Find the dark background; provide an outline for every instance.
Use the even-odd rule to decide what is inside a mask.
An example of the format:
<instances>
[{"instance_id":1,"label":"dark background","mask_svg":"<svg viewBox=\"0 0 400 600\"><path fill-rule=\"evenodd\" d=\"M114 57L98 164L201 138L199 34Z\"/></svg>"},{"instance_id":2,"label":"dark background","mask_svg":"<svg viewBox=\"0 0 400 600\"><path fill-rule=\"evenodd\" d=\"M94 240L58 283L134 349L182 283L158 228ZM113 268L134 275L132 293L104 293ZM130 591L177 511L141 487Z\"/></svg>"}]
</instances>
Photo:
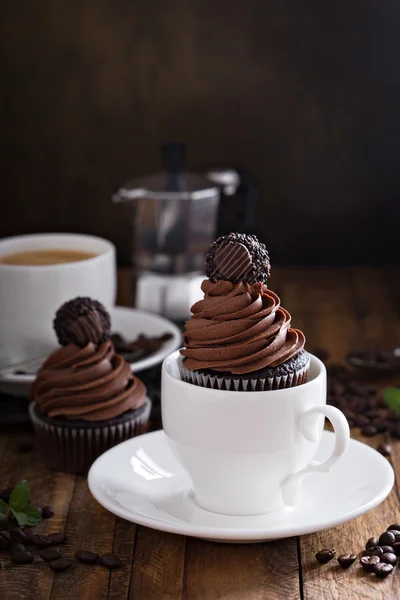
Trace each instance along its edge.
<instances>
[{"instance_id":1,"label":"dark background","mask_svg":"<svg viewBox=\"0 0 400 600\"><path fill-rule=\"evenodd\" d=\"M130 261L131 233L125 208L110 204L110 195L127 179L159 168L159 144L170 138L188 142L190 168L201 170L217 164L238 164L252 171L260 184L261 195L254 231L269 245L274 263L342 263L393 264L399 262L400 196L400 5L399 0L229 0L172 0L161 2L145 0L46 0L1 3L1 154L2 216L0 220L0 236L43 231L80 231L105 236L116 242L121 265Z\"/></svg>"}]
</instances>

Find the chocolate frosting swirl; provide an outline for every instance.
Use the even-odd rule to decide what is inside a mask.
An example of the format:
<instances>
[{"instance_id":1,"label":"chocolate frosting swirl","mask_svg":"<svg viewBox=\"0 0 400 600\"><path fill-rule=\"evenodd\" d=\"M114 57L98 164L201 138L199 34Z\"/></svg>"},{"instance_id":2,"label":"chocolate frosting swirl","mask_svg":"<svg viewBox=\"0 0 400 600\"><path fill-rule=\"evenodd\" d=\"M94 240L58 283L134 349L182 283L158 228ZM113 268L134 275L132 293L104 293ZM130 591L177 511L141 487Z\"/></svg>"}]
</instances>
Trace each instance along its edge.
<instances>
[{"instance_id":1,"label":"chocolate frosting swirl","mask_svg":"<svg viewBox=\"0 0 400 600\"><path fill-rule=\"evenodd\" d=\"M247 284L240 282L235 284L228 281L219 281L215 283L205 279L202 284L204 299L191 306L192 317L185 323L186 332L184 336L186 347L180 351L185 358L184 365L191 370L210 369L221 372L229 372L233 374L241 374L250 373L266 367L275 367L295 356L305 345L305 336L301 331L291 328L291 315L280 305L280 298L263 283Z\"/></svg>"},{"instance_id":2,"label":"chocolate frosting swirl","mask_svg":"<svg viewBox=\"0 0 400 600\"><path fill-rule=\"evenodd\" d=\"M31 396L42 413L50 417L62 416L71 419L79 419L87 421L101 421L119 416L125 412L140 407L146 401L146 389L142 381L133 375L129 365L122 356L117 354L111 341L106 341L98 346L90 342L82 348L74 344L59 348L51 354L41 368L31 389Z\"/></svg>"}]
</instances>

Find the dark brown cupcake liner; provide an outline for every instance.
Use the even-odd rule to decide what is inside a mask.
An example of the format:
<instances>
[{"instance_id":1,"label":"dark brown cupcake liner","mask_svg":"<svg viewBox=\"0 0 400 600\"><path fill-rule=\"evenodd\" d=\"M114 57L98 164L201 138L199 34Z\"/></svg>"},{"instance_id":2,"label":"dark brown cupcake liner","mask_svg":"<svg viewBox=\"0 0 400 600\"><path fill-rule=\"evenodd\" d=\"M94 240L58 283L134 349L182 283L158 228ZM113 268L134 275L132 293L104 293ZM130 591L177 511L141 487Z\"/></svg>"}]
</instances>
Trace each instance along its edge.
<instances>
[{"instance_id":1,"label":"dark brown cupcake liner","mask_svg":"<svg viewBox=\"0 0 400 600\"><path fill-rule=\"evenodd\" d=\"M244 377L227 374L214 374L196 371L192 371L186 368L182 360L178 361L179 368L181 379L186 382L199 386L218 390L237 391L269 391L294 387L306 383L310 364L309 358L307 364L303 367L291 373L272 377Z\"/></svg>"},{"instance_id":2,"label":"dark brown cupcake liner","mask_svg":"<svg viewBox=\"0 0 400 600\"><path fill-rule=\"evenodd\" d=\"M47 466L52 469L65 472L79 474L85 474L96 459L107 450L123 441L147 432L151 406L151 402L148 398L144 405L135 410L103 423L99 421L92 423L88 422L76 424L72 421L56 418L52 419L41 414L33 401L29 406L29 414L36 432L39 450Z\"/></svg>"}]
</instances>

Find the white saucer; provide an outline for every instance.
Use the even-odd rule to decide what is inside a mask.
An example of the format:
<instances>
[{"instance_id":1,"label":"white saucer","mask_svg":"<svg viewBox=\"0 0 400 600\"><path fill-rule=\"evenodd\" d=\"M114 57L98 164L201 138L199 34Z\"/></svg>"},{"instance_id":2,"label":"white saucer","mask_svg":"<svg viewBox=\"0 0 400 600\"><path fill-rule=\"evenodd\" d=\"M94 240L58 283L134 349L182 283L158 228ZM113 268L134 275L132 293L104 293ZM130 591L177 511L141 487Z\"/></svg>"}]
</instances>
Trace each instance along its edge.
<instances>
[{"instance_id":1,"label":"white saucer","mask_svg":"<svg viewBox=\"0 0 400 600\"><path fill-rule=\"evenodd\" d=\"M124 307L116 306L110 312L112 327L112 331L120 333L128 340L134 339L138 334L142 333L151 336L158 336L168 332L173 336L167 341L163 345L159 350L148 356L131 364L132 372L138 372L161 363L164 358L182 345L182 335L178 327L173 323L167 319L151 312ZM7 393L22 395L28 395L30 386L35 378L35 372L27 374L7 374L0 378L0 391ZM56 339L54 339L54 350L57 346ZM49 352L53 349L49 348Z\"/></svg>"},{"instance_id":2,"label":"white saucer","mask_svg":"<svg viewBox=\"0 0 400 600\"><path fill-rule=\"evenodd\" d=\"M388 461L373 449L355 440L351 440L345 456L339 461L330 474L315 474L307 476L302 485L299 506L295 509L286 509L258 516L236 517L209 512L199 507L194 500L189 477L171 453L164 432L158 431L131 439L113 448L98 458L91 468L88 477L89 489L98 502L106 509L118 516L138 524L164 531L223 542L257 542L305 534L335 526L353 519L379 505L390 492L394 483L393 469ZM333 446L334 434L325 430L316 458L322 460L329 455Z\"/></svg>"}]
</instances>

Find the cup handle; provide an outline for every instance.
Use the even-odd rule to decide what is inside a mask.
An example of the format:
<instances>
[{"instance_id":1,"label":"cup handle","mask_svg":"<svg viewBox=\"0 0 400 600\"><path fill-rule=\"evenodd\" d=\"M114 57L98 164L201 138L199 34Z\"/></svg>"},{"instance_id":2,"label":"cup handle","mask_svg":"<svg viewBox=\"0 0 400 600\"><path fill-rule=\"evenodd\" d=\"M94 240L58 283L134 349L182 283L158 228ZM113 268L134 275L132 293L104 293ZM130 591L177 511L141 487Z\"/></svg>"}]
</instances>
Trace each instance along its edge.
<instances>
[{"instance_id":1,"label":"cup handle","mask_svg":"<svg viewBox=\"0 0 400 600\"><path fill-rule=\"evenodd\" d=\"M318 429L314 420L313 424L309 418L312 415L321 414L328 418L333 426L335 435L335 444L332 452L327 460L322 462L312 461L308 466L292 475L283 483L282 490L282 496L284 504L290 507L295 506L300 486L304 477L311 473L329 473L347 448L350 437L350 432L348 423L342 412L333 406L322 405L313 407L305 412L301 418L300 425L300 429L303 434L309 441L316 442L318 439Z\"/></svg>"}]
</instances>

